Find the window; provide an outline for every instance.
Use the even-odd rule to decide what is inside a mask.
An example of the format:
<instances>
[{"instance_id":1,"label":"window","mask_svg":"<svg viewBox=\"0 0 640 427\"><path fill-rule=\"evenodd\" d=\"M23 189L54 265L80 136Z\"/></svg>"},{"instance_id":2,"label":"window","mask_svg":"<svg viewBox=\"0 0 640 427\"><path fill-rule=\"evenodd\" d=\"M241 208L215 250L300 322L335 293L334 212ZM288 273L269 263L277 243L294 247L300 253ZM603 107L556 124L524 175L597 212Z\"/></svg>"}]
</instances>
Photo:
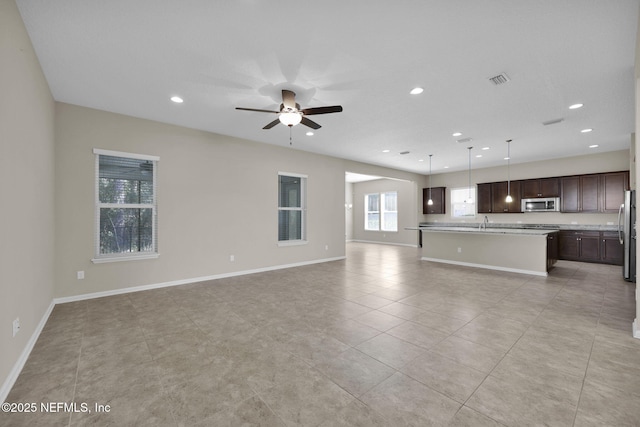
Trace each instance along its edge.
<instances>
[{"instance_id":1,"label":"window","mask_svg":"<svg viewBox=\"0 0 640 427\"><path fill-rule=\"evenodd\" d=\"M306 243L306 176L284 173L279 173L278 214L278 240L280 244L299 244Z\"/></svg>"},{"instance_id":2,"label":"window","mask_svg":"<svg viewBox=\"0 0 640 427\"><path fill-rule=\"evenodd\" d=\"M365 195L365 230L378 231L397 231L397 192L387 192L385 193L375 193Z\"/></svg>"},{"instance_id":3,"label":"window","mask_svg":"<svg viewBox=\"0 0 640 427\"><path fill-rule=\"evenodd\" d=\"M96 204L95 222L96 232L95 257L92 262L104 262L157 257L156 219L157 215L156 192L156 177L158 157L94 149L96 174L95 190Z\"/></svg>"},{"instance_id":4,"label":"window","mask_svg":"<svg viewBox=\"0 0 640 427\"><path fill-rule=\"evenodd\" d=\"M451 189L451 207L452 217L457 218L475 218L476 206L475 202L476 196L476 191L475 187L465 187L461 188Z\"/></svg>"}]
</instances>

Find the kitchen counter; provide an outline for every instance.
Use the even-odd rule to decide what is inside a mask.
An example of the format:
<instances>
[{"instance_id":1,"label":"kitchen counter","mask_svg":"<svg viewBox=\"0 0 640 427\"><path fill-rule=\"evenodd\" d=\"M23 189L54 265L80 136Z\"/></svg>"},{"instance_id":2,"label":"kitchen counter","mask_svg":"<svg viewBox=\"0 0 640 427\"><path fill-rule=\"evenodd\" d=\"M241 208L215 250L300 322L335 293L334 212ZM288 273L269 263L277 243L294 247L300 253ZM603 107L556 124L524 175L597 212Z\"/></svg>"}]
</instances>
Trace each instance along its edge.
<instances>
[{"instance_id":1,"label":"kitchen counter","mask_svg":"<svg viewBox=\"0 0 640 427\"><path fill-rule=\"evenodd\" d=\"M571 230L594 231L618 231L618 225L584 224L533 224L511 223L491 223L491 222L486 225L489 229L493 228L516 229L535 229L558 230ZM468 223L454 222L450 223L440 222L423 222L418 225L422 228L426 227L433 228L451 227L460 228L477 228L479 224L470 222Z\"/></svg>"},{"instance_id":2,"label":"kitchen counter","mask_svg":"<svg viewBox=\"0 0 640 427\"><path fill-rule=\"evenodd\" d=\"M492 227L483 228L475 227L463 227L459 226L457 227L418 227L414 229L432 233L444 232L465 233L488 234L499 234L522 235L529 235L534 236L549 235L547 234L558 232L558 229L537 229L502 228Z\"/></svg>"},{"instance_id":3,"label":"kitchen counter","mask_svg":"<svg viewBox=\"0 0 640 427\"><path fill-rule=\"evenodd\" d=\"M422 236L422 260L459 265L543 276L547 276L553 254L557 252L557 241L558 229L496 227L490 225L485 229L480 229L477 224L475 227L465 226L424 226L408 228L419 230Z\"/></svg>"}]
</instances>

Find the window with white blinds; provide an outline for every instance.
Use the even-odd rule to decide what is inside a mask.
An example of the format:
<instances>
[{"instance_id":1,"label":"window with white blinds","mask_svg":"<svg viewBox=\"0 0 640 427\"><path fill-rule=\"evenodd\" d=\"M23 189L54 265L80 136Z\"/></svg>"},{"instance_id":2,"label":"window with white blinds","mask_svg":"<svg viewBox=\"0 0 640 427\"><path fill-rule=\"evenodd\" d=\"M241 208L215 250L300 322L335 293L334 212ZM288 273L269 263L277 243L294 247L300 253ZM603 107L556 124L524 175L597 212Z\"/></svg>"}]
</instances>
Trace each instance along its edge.
<instances>
[{"instance_id":1,"label":"window with white blinds","mask_svg":"<svg viewBox=\"0 0 640 427\"><path fill-rule=\"evenodd\" d=\"M297 244L306 243L306 183L307 177L302 175L283 173L279 173L278 178L278 238L279 244Z\"/></svg>"},{"instance_id":2,"label":"window with white blinds","mask_svg":"<svg viewBox=\"0 0 640 427\"><path fill-rule=\"evenodd\" d=\"M94 149L95 159L95 198L96 202L95 215L95 251L94 262L106 262L157 257L157 217L156 180L158 157L152 156Z\"/></svg>"}]
</instances>

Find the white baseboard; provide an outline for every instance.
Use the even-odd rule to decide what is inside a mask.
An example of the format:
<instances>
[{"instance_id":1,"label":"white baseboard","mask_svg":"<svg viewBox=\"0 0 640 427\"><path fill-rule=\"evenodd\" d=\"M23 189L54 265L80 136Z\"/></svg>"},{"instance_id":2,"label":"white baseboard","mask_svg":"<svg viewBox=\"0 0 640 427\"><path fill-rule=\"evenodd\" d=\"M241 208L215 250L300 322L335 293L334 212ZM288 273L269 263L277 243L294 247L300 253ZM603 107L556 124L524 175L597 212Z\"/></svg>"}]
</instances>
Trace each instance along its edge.
<instances>
[{"instance_id":1,"label":"white baseboard","mask_svg":"<svg viewBox=\"0 0 640 427\"><path fill-rule=\"evenodd\" d=\"M5 402L9 393L22 370L31 352L55 305L54 301L52 301L47 309L41 319L22 352L5 381L0 389L0 402Z\"/></svg>"},{"instance_id":2,"label":"white baseboard","mask_svg":"<svg viewBox=\"0 0 640 427\"><path fill-rule=\"evenodd\" d=\"M302 266L320 263L342 260L346 259L346 255L340 257L328 258L310 261L260 268L256 269L239 271L214 275L191 278L132 287L72 296L66 297L55 298L53 303L59 304L84 300L129 293L169 287L189 284L206 281L238 276Z\"/></svg>"},{"instance_id":3,"label":"white baseboard","mask_svg":"<svg viewBox=\"0 0 640 427\"><path fill-rule=\"evenodd\" d=\"M414 244L399 243L391 242L377 241L359 240L355 240L355 239L350 241L350 242L359 243L363 243L382 244L387 245L402 246L416 248L418 248L418 244Z\"/></svg>"},{"instance_id":4,"label":"white baseboard","mask_svg":"<svg viewBox=\"0 0 640 427\"><path fill-rule=\"evenodd\" d=\"M531 270L527 270L496 266L456 261L439 259L426 257L422 257L421 260L448 264L479 268L502 271L517 273L547 277L549 273L545 272L540 272Z\"/></svg>"}]
</instances>

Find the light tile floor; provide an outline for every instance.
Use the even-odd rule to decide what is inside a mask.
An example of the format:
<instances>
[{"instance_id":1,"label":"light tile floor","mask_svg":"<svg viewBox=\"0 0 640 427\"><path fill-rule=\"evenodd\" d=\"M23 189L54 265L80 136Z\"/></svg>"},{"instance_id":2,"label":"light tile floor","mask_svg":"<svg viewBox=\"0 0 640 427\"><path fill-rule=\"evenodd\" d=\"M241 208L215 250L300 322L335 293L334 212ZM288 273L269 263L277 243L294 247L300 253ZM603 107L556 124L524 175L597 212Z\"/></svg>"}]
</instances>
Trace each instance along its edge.
<instances>
[{"instance_id":1,"label":"light tile floor","mask_svg":"<svg viewBox=\"0 0 640 427\"><path fill-rule=\"evenodd\" d=\"M421 262L418 249L396 246L349 243L346 260L66 304L56 306L7 401L12 402L76 402L79 412L0 414L0 425L113 426L427 426L431 425L486 426L556 425L561 426L640 426L640 340L631 338L631 324L635 316L634 285L622 280L620 267L560 261L548 278ZM110 412L96 413L94 404L110 405ZM81 412L84 402L92 412Z\"/></svg>"}]
</instances>

